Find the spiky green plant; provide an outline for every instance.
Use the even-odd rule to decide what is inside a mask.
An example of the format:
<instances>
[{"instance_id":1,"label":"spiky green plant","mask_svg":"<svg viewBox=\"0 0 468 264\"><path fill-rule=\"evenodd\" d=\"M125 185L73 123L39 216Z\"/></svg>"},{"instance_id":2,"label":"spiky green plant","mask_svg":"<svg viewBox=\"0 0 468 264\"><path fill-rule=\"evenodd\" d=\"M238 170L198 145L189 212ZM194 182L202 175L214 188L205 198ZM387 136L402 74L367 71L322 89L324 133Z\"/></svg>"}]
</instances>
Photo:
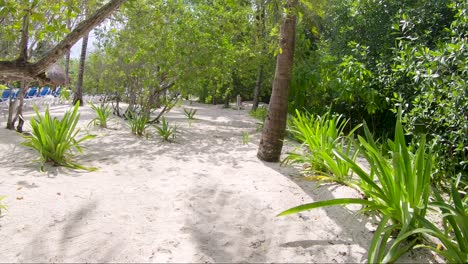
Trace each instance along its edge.
<instances>
[{"instance_id":1,"label":"spiky green plant","mask_svg":"<svg viewBox=\"0 0 468 264\"><path fill-rule=\"evenodd\" d=\"M401 123L401 109L397 118L394 142L388 141L391 153L391 160L387 159L380 151L380 147L374 141L366 125L364 127L366 138L358 137L364 154L371 168L370 173L366 172L354 161L339 150L334 150L335 155L348 163L360 180L357 186L367 199L343 198L317 202L303 205L286 210L278 215L286 215L321 207L351 204L361 204L365 206L364 210L376 212L382 219L374 234L368 253L368 262L372 263L379 262L393 262L421 241L421 235L416 232L422 225L420 219L424 219L427 211L430 188L430 178L432 171L432 161L433 157L431 150L427 151L425 137L421 137L419 146L415 153L411 153L407 148ZM391 238L394 234L398 234L393 242L389 245Z\"/></svg>"},{"instance_id":2,"label":"spiky green plant","mask_svg":"<svg viewBox=\"0 0 468 264\"><path fill-rule=\"evenodd\" d=\"M161 123L161 126L155 126L156 129L158 134L160 135L164 142L165 141L169 141L169 139L172 135L173 140L176 136L177 131L177 127L175 126L169 126L169 124L163 116Z\"/></svg>"},{"instance_id":3,"label":"spiky green plant","mask_svg":"<svg viewBox=\"0 0 468 264\"><path fill-rule=\"evenodd\" d=\"M146 130L151 124L149 123L150 119L148 115L134 114L136 113L131 112L127 112L125 115L126 119L127 117L127 122L131 129L132 133L140 137L146 134Z\"/></svg>"},{"instance_id":4,"label":"spiky green plant","mask_svg":"<svg viewBox=\"0 0 468 264\"><path fill-rule=\"evenodd\" d=\"M468 263L468 210L467 201L463 199L458 190L456 184L451 183L450 202L445 201L438 191L440 190L433 190L434 201L430 203L430 207L436 211L442 213L444 231L439 230L439 228L429 221L425 219L419 219L423 227L412 232L419 233L428 236L432 236L438 239L443 246L425 245L419 245L419 247L429 248L431 250L442 256L449 263Z\"/></svg>"},{"instance_id":5,"label":"spiky green plant","mask_svg":"<svg viewBox=\"0 0 468 264\"><path fill-rule=\"evenodd\" d=\"M50 162L57 166L62 166L77 169L90 170L88 171L96 170L96 168L83 166L76 163L71 159L75 156L75 152L82 153L82 148L80 145L83 141L94 138L96 135L86 135L76 140L77 135L80 130L76 128L80 115L78 112L79 104L77 103L71 111L67 111L61 120L51 117L48 108L47 108L43 117L35 107L34 109L36 116L30 120L30 125L32 129L31 135L26 135L22 136L27 140L21 144L31 148L39 152L40 156L41 170L43 170L45 162Z\"/></svg>"},{"instance_id":6,"label":"spiky green plant","mask_svg":"<svg viewBox=\"0 0 468 264\"><path fill-rule=\"evenodd\" d=\"M197 109L190 108L188 109L184 108L183 111L184 109L184 113L186 117L190 120L193 120L196 113L197 113Z\"/></svg>"},{"instance_id":7,"label":"spiky green plant","mask_svg":"<svg viewBox=\"0 0 468 264\"><path fill-rule=\"evenodd\" d=\"M358 153L358 149L353 151L352 146L352 138L353 134L361 125L355 126L349 133L345 134L344 130L349 121L344 119L342 115L331 115L331 113L327 113L321 116L317 115L315 116L307 112L302 113L296 109L296 117L290 117L288 130L295 139L302 143L301 152L289 152L283 163L289 164L298 163L306 163L308 166L303 171L309 178L324 181L331 181L353 186L351 179L351 168L348 162L336 157L333 151L335 149L342 152L348 156L354 161ZM305 153L303 150L305 146Z\"/></svg>"},{"instance_id":8,"label":"spiky green plant","mask_svg":"<svg viewBox=\"0 0 468 264\"><path fill-rule=\"evenodd\" d=\"M108 104L106 105L95 106L92 102L89 102L90 107L95 111L96 117L90 121L91 122L87 125L91 124L98 125L102 128L107 128L107 123L112 113L112 109Z\"/></svg>"}]
</instances>

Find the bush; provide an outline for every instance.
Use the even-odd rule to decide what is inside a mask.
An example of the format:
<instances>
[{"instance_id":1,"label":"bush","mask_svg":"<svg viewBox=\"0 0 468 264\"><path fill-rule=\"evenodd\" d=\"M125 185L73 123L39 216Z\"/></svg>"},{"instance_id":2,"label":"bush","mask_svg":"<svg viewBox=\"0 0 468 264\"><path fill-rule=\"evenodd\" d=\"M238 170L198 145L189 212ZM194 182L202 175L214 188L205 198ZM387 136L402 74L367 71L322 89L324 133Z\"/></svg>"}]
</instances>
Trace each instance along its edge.
<instances>
[{"instance_id":1,"label":"bush","mask_svg":"<svg viewBox=\"0 0 468 264\"><path fill-rule=\"evenodd\" d=\"M421 235L417 233L422 226L421 219L425 219L428 204L430 188L430 178L432 171L432 162L433 156L430 150L426 149L425 137L421 138L418 149L413 153L407 149L401 121L401 110L399 111L395 132L395 142L389 140L391 160L387 159L380 151L379 147L375 142L366 125L364 127L366 139L359 136L360 146L371 168L370 173L365 172L358 164L337 148L333 151L336 156L347 162L352 169L360 179L357 186L367 199L343 198L317 202L303 205L286 210L278 215L285 215L321 207L348 204L361 204L365 206L364 210L377 212L382 219L374 234L368 253L368 262L394 262L403 254L421 241ZM394 234L398 234L393 243L388 246L389 241Z\"/></svg>"},{"instance_id":2,"label":"bush","mask_svg":"<svg viewBox=\"0 0 468 264\"><path fill-rule=\"evenodd\" d=\"M333 150L336 149L341 152L342 151L354 161L359 151L352 151L352 136L354 132L361 125L355 126L346 136L344 130L349 121L344 119L341 115L331 115L330 112L321 116L317 115L316 117L309 113L302 113L296 110L296 117L291 118L289 124L289 133L297 140L307 149L307 153L289 153L283 163L307 163L308 167L303 172L307 175L313 175L311 178L317 179L323 181L332 181L352 186L351 182L350 167L349 163L341 159L335 157Z\"/></svg>"},{"instance_id":3,"label":"bush","mask_svg":"<svg viewBox=\"0 0 468 264\"><path fill-rule=\"evenodd\" d=\"M110 116L112 113L112 109L109 105L105 105L97 106L90 102L89 103L91 108L95 111L96 115L96 118L92 119L89 124L93 123L94 125L98 125L102 128L107 128L107 120L108 122Z\"/></svg>"},{"instance_id":4,"label":"bush","mask_svg":"<svg viewBox=\"0 0 468 264\"><path fill-rule=\"evenodd\" d=\"M32 130L31 135L26 135L23 137L27 140L21 144L38 151L40 155L41 171L46 162L52 162L54 166L62 166L76 169L95 170L96 168L82 166L72 161L74 150L80 153L83 151L80 145L83 141L96 137L93 135L87 135L79 139L75 139L80 129L76 129L76 125L79 120L80 115L78 111L79 104L77 103L71 112L67 111L62 119L52 118L49 113L49 109L47 108L43 117L38 111L37 108L34 109L37 116L31 119L31 126Z\"/></svg>"}]
</instances>

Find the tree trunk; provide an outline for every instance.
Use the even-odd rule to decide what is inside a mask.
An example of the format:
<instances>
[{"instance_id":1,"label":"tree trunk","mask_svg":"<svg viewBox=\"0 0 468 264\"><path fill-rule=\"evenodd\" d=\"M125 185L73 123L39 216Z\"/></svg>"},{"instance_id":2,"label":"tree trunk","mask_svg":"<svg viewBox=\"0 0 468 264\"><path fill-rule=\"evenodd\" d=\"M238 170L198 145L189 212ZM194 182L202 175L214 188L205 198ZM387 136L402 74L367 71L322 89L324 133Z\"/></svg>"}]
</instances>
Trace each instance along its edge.
<instances>
[{"instance_id":1,"label":"tree trunk","mask_svg":"<svg viewBox=\"0 0 468 264\"><path fill-rule=\"evenodd\" d=\"M65 67L66 81L65 86L69 87L70 83L70 78L69 74L70 68L69 70L70 66L70 52L69 50L66 54L65 61Z\"/></svg>"},{"instance_id":2,"label":"tree trunk","mask_svg":"<svg viewBox=\"0 0 468 264\"><path fill-rule=\"evenodd\" d=\"M15 119L14 119L13 123L15 122L17 118L19 118L17 128L16 127L17 132L22 133L23 131L23 127L24 121L23 114L24 98L26 94L28 85L30 83L25 80L23 80L21 86L22 84L21 91L19 97L19 103Z\"/></svg>"},{"instance_id":3,"label":"tree trunk","mask_svg":"<svg viewBox=\"0 0 468 264\"><path fill-rule=\"evenodd\" d=\"M87 51L88 37L89 34L85 34L83 37L82 42L82 46L80 58L80 62L78 75L76 87L73 101L73 105L75 105L78 101L80 106L83 106L83 80L85 68L86 54Z\"/></svg>"},{"instance_id":4,"label":"tree trunk","mask_svg":"<svg viewBox=\"0 0 468 264\"><path fill-rule=\"evenodd\" d=\"M10 94L8 100L9 101L8 106L8 115L6 128L9 129L13 130L14 128L13 115L17 101L13 99L13 88L11 87L9 87L10 91ZM7 86L9 86L8 84Z\"/></svg>"},{"instance_id":5,"label":"tree trunk","mask_svg":"<svg viewBox=\"0 0 468 264\"><path fill-rule=\"evenodd\" d=\"M277 61L275 74L269 106L268 113L264 126L257 156L261 160L271 162L278 162L280 158L285 133L288 105L289 83L291 79L292 73L295 42L296 16L296 12L295 8L298 4L298 0L288 0L286 4L286 8L281 27L280 38L280 47L281 51L277 57Z\"/></svg>"},{"instance_id":6,"label":"tree trunk","mask_svg":"<svg viewBox=\"0 0 468 264\"><path fill-rule=\"evenodd\" d=\"M70 63L70 52L71 54L70 50L67 50L65 56L65 75L66 81L65 86L67 86L68 87L70 83L69 73ZM71 22L69 17L67 20L67 29L70 29L71 27Z\"/></svg>"},{"instance_id":7,"label":"tree trunk","mask_svg":"<svg viewBox=\"0 0 468 264\"><path fill-rule=\"evenodd\" d=\"M263 79L263 65L261 65L260 68L256 83L255 89L254 91L254 95L252 108L251 110L253 111L257 109L259 104L259 96Z\"/></svg>"},{"instance_id":8,"label":"tree trunk","mask_svg":"<svg viewBox=\"0 0 468 264\"><path fill-rule=\"evenodd\" d=\"M259 96L263 79L264 71L263 58L266 53L266 42L265 37L266 33L265 20L266 13L265 6L265 2L262 0L259 3L257 0L257 5L258 5L256 18L257 30L257 36L260 41L261 49L261 55L262 59L260 63L258 76L257 77L256 85L254 91L253 103L252 108L252 112L258 108L259 100Z\"/></svg>"}]
</instances>

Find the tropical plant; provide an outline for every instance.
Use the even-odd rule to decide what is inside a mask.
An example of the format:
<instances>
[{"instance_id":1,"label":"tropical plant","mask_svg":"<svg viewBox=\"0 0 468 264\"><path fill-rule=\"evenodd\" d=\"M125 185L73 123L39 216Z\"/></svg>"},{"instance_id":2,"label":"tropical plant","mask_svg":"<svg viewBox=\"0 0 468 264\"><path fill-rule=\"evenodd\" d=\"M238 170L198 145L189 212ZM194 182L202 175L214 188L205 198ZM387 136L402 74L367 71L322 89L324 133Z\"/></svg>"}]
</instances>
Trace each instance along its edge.
<instances>
[{"instance_id":1,"label":"tropical plant","mask_svg":"<svg viewBox=\"0 0 468 264\"><path fill-rule=\"evenodd\" d=\"M344 198L317 202L303 205L286 210L278 215L286 215L321 207L350 204L361 204L365 206L364 211L375 211L382 219L374 234L368 253L368 262L393 262L421 241L421 235L416 232L422 225L420 219L425 219L426 211L428 207L430 188L430 178L432 171L432 161L433 157L431 150L426 151L425 137L421 137L418 149L413 154L409 151L406 145L403 129L401 123L401 109L397 117L395 132L395 141L388 140L391 154L391 160L389 160L381 153L368 128L364 125L366 140L359 135L359 141L363 152L370 166L370 172L366 172L354 161L339 150L333 150L336 156L349 163L353 171L360 179L357 186L367 199ZM389 247L389 242L395 233L397 237Z\"/></svg>"},{"instance_id":2,"label":"tropical plant","mask_svg":"<svg viewBox=\"0 0 468 264\"><path fill-rule=\"evenodd\" d=\"M418 219L421 221L423 228L415 231L425 235L429 235L438 239L444 247L428 245L420 245L420 247L429 248L443 257L449 263L468 263L468 213L467 198L463 199L458 190L456 185L452 182L450 196L452 203L446 202L440 194L438 190L434 190L433 193L434 201L430 203L430 207L434 209L438 212L441 211L443 220L444 232L440 231L439 228L430 222L424 219Z\"/></svg>"},{"instance_id":3,"label":"tropical plant","mask_svg":"<svg viewBox=\"0 0 468 264\"><path fill-rule=\"evenodd\" d=\"M306 146L306 152L302 152L289 153L283 163L289 164L296 163L305 163L309 166L302 171L312 179L316 179L322 181L332 181L352 186L351 181L350 166L348 162L340 158L336 158L333 149L343 153L354 161L358 153L358 149L352 150L352 138L353 134L361 125L355 126L349 133L345 135L345 128L349 121L344 119L342 115L333 115L329 112L321 116L314 116L308 112L302 113L296 109L296 117L290 118L288 131L295 139L302 143L302 147Z\"/></svg>"},{"instance_id":4,"label":"tropical plant","mask_svg":"<svg viewBox=\"0 0 468 264\"><path fill-rule=\"evenodd\" d=\"M184 108L183 111L184 109L184 113L187 118L191 120L194 119L194 115L196 114L197 110L197 109L190 108L188 109Z\"/></svg>"},{"instance_id":5,"label":"tropical plant","mask_svg":"<svg viewBox=\"0 0 468 264\"><path fill-rule=\"evenodd\" d=\"M124 114L124 115L127 119L128 125L130 126L132 133L140 137L146 134L146 129L151 125L149 122L150 120L148 115L138 114L130 111Z\"/></svg>"},{"instance_id":6,"label":"tropical plant","mask_svg":"<svg viewBox=\"0 0 468 264\"><path fill-rule=\"evenodd\" d=\"M103 105L97 106L95 105L91 102L89 102L90 106L94 111L96 115L96 117L95 118L91 120L89 124L93 123L94 125L98 125L102 128L107 128L107 123L111 114L112 114L112 108L108 105Z\"/></svg>"},{"instance_id":7,"label":"tropical plant","mask_svg":"<svg viewBox=\"0 0 468 264\"><path fill-rule=\"evenodd\" d=\"M43 170L44 164L47 162L51 162L56 166L62 166L77 169L89 170L90 171L97 169L93 167L86 167L78 164L73 161L74 151L81 153L83 148L80 145L83 141L94 138L96 135L89 135L84 136L79 139L76 139L77 135L80 130L76 128L80 115L78 112L79 105L77 103L71 111L67 111L61 120L51 117L48 108L47 108L43 117L36 108L34 108L36 116L30 120L30 125L32 129L31 135L26 135L22 136L27 140L21 144L31 148L39 152L40 156L41 170Z\"/></svg>"},{"instance_id":8,"label":"tropical plant","mask_svg":"<svg viewBox=\"0 0 468 264\"><path fill-rule=\"evenodd\" d=\"M0 215L2 214L2 210L7 210L7 206L1 202L6 196L0 196Z\"/></svg>"},{"instance_id":9,"label":"tropical plant","mask_svg":"<svg viewBox=\"0 0 468 264\"><path fill-rule=\"evenodd\" d=\"M177 127L175 126L169 126L169 124L163 116L161 123L161 126L155 126L156 130L163 140L164 141L169 141L169 139L172 135L173 140L176 136L177 131Z\"/></svg>"}]
</instances>

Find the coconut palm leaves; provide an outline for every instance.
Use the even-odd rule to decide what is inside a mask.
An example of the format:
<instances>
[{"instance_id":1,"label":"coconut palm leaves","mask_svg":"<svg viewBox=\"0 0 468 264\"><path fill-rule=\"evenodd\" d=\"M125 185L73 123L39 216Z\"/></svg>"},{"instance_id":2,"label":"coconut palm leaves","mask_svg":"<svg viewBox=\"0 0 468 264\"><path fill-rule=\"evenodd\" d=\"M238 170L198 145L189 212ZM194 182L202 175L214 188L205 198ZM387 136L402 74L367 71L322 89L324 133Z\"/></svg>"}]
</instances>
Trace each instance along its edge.
<instances>
[{"instance_id":1,"label":"coconut palm leaves","mask_svg":"<svg viewBox=\"0 0 468 264\"><path fill-rule=\"evenodd\" d=\"M48 107L42 116L35 107L36 116L31 119L30 123L32 130L31 135L26 135L23 137L27 140L21 144L25 146L33 149L39 152L41 165L41 171L46 162L50 162L57 166L62 166L75 169L94 170L96 168L82 166L74 162L72 158L75 156L75 152L82 152L81 142L96 137L93 135L86 135L78 139L77 140L77 135L80 129L75 129L80 117L78 110L79 106L77 103L71 111L67 111L62 119L52 118L50 115Z\"/></svg>"}]
</instances>

